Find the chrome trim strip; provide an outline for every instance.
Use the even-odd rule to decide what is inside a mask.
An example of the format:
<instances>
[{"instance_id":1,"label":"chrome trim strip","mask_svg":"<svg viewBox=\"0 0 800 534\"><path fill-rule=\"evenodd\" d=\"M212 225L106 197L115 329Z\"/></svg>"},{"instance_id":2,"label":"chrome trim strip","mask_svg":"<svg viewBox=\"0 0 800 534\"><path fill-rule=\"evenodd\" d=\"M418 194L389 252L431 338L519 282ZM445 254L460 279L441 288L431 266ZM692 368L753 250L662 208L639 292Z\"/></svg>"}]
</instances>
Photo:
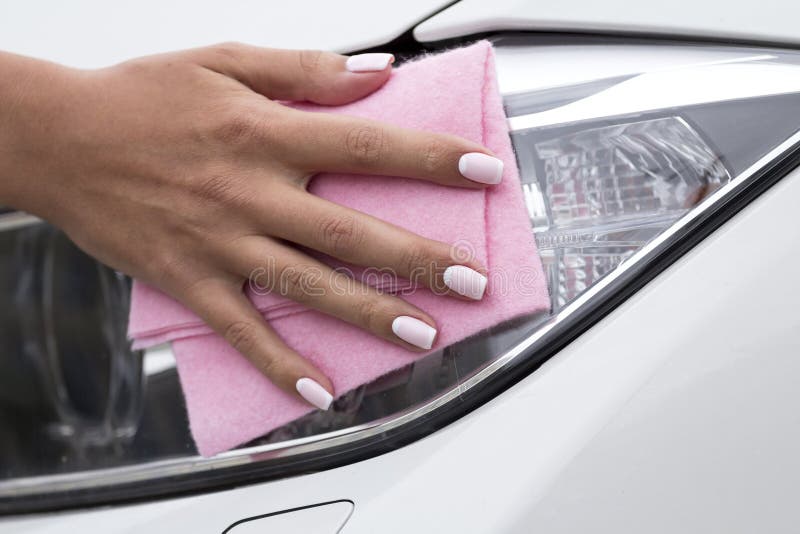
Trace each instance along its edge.
<instances>
[{"instance_id":1,"label":"chrome trim strip","mask_svg":"<svg viewBox=\"0 0 800 534\"><path fill-rule=\"evenodd\" d=\"M154 462L125 467L66 474L24 478L0 482L0 499L13 499L22 497L96 488L110 488L114 486L192 474L208 473L231 467L259 463L273 459L294 456L369 439L398 428L435 411L504 369L569 318L577 313L589 302L602 299L602 292L634 275L636 268L652 259L681 237L710 210L720 207L734 197L738 191L750 185L757 173L772 162L800 148L800 129L791 136L730 182L705 199L694 209L633 255L619 267L565 307L562 311L536 326L529 336L482 369L465 379L461 384L420 406L380 420L338 431L306 438L230 451L211 458L194 457Z\"/></svg>"},{"instance_id":2,"label":"chrome trim strip","mask_svg":"<svg viewBox=\"0 0 800 534\"><path fill-rule=\"evenodd\" d=\"M4 231L8 231L40 223L43 221L35 216L22 212L14 211L9 213L0 214L0 232Z\"/></svg>"}]
</instances>

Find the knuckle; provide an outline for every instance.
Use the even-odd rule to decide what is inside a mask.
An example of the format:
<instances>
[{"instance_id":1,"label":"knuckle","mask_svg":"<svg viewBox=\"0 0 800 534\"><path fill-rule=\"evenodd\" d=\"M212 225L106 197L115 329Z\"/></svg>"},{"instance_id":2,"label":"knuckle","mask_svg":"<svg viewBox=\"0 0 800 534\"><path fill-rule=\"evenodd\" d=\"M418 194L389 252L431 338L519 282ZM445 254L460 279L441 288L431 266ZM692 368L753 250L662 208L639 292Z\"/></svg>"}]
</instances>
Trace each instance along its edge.
<instances>
[{"instance_id":1,"label":"knuckle","mask_svg":"<svg viewBox=\"0 0 800 534\"><path fill-rule=\"evenodd\" d=\"M372 165L380 160L385 150L385 139L383 131L379 127L368 125L359 125L350 129L345 137L345 149L346 153L352 161L359 165L366 166Z\"/></svg>"},{"instance_id":2,"label":"knuckle","mask_svg":"<svg viewBox=\"0 0 800 534\"><path fill-rule=\"evenodd\" d=\"M230 206L235 206L242 207L250 196L239 180L230 176L224 175L213 175L199 181L195 192L202 201L222 204Z\"/></svg>"},{"instance_id":3,"label":"knuckle","mask_svg":"<svg viewBox=\"0 0 800 534\"><path fill-rule=\"evenodd\" d=\"M319 50L301 50L298 55L298 60L301 71L305 73L309 77L313 77L320 71L323 57L323 52Z\"/></svg>"},{"instance_id":4,"label":"knuckle","mask_svg":"<svg viewBox=\"0 0 800 534\"><path fill-rule=\"evenodd\" d=\"M244 321L234 321L226 326L224 332L224 337L232 347L242 354L248 354L252 352L256 345L256 327L251 323Z\"/></svg>"},{"instance_id":5,"label":"knuckle","mask_svg":"<svg viewBox=\"0 0 800 534\"><path fill-rule=\"evenodd\" d=\"M356 319L360 325L369 330L375 331L380 321L379 319L381 315L381 306L376 297L367 297L360 300L356 306Z\"/></svg>"},{"instance_id":6,"label":"knuckle","mask_svg":"<svg viewBox=\"0 0 800 534\"><path fill-rule=\"evenodd\" d=\"M246 109L230 112L221 120L216 129L215 136L218 141L227 146L243 146L247 147L255 145L263 141L265 126L258 114Z\"/></svg>"},{"instance_id":7,"label":"knuckle","mask_svg":"<svg viewBox=\"0 0 800 534\"><path fill-rule=\"evenodd\" d=\"M202 199L207 200L217 201L222 199L226 199L233 194L234 184L225 176L215 175L203 180L198 185L198 194Z\"/></svg>"},{"instance_id":8,"label":"knuckle","mask_svg":"<svg viewBox=\"0 0 800 534\"><path fill-rule=\"evenodd\" d=\"M298 99L305 99L324 91L322 77L324 53L318 50L301 50L297 55L297 60L299 65L299 69L304 79L304 83L296 88Z\"/></svg>"},{"instance_id":9,"label":"knuckle","mask_svg":"<svg viewBox=\"0 0 800 534\"><path fill-rule=\"evenodd\" d=\"M401 266L409 276L413 275L418 276L421 274L428 273L434 266L435 262L434 257L426 245L415 244L405 249L402 254L401 259Z\"/></svg>"},{"instance_id":10,"label":"knuckle","mask_svg":"<svg viewBox=\"0 0 800 534\"><path fill-rule=\"evenodd\" d=\"M278 375L280 365L279 362L280 361L271 354L268 354L258 358L258 360L254 362L260 371L265 375L269 377L274 377Z\"/></svg>"},{"instance_id":11,"label":"knuckle","mask_svg":"<svg viewBox=\"0 0 800 534\"><path fill-rule=\"evenodd\" d=\"M450 155L451 150L444 141L437 139L427 143L422 155L421 167L429 175L435 174L443 168L446 161Z\"/></svg>"},{"instance_id":12,"label":"knuckle","mask_svg":"<svg viewBox=\"0 0 800 534\"><path fill-rule=\"evenodd\" d=\"M218 43L209 47L212 52L217 55L226 60L232 60L238 63L246 46L240 42L232 41L228 41L226 42Z\"/></svg>"},{"instance_id":13,"label":"knuckle","mask_svg":"<svg viewBox=\"0 0 800 534\"><path fill-rule=\"evenodd\" d=\"M203 54L200 58L201 62L206 63L211 66L213 70L225 73L227 75L240 80L246 77L247 71L247 67L245 59L251 51L249 46L239 42L230 41L213 45L203 50Z\"/></svg>"},{"instance_id":14,"label":"knuckle","mask_svg":"<svg viewBox=\"0 0 800 534\"><path fill-rule=\"evenodd\" d=\"M364 236L364 230L363 225L352 216L346 215L345 216L329 217L323 218L319 224L319 238L326 251L335 256L344 259L343 257L350 257L355 250L359 247L363 240Z\"/></svg>"},{"instance_id":15,"label":"knuckle","mask_svg":"<svg viewBox=\"0 0 800 534\"><path fill-rule=\"evenodd\" d=\"M280 276L280 292L285 296L290 296L298 300L303 300L303 298L315 294L316 280L316 275L312 270L303 266L289 266L282 269Z\"/></svg>"}]
</instances>

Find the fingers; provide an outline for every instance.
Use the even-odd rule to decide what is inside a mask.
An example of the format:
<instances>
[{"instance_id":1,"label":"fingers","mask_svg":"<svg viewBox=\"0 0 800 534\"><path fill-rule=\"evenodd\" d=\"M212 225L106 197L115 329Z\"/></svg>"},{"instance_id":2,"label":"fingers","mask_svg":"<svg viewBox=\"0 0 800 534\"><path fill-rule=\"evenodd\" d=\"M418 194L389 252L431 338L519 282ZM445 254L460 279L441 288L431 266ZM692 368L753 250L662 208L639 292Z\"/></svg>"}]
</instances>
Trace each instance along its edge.
<instances>
[{"instance_id":1,"label":"fingers","mask_svg":"<svg viewBox=\"0 0 800 534\"><path fill-rule=\"evenodd\" d=\"M250 361L276 385L290 394L297 396L323 410L329 407L333 399L333 386L324 374L283 342L277 334L263 319L242 292L238 280L209 280L197 283L183 296L186 303L216 332L225 338L228 343Z\"/></svg>"},{"instance_id":2,"label":"fingers","mask_svg":"<svg viewBox=\"0 0 800 534\"><path fill-rule=\"evenodd\" d=\"M436 293L479 300L483 297L487 281L485 268L475 260L471 251L425 238L366 214L336 204L296 188L288 188L283 194L283 208L258 210L261 224L270 230L273 235L324 253L348 263L387 270L381 275L395 275L430 288Z\"/></svg>"},{"instance_id":3,"label":"fingers","mask_svg":"<svg viewBox=\"0 0 800 534\"><path fill-rule=\"evenodd\" d=\"M364 119L295 110L280 105L281 117L273 116L270 121L286 125L270 144L280 148L286 164L308 175L324 171L408 177L422 179L450 186L480 188L499 183L502 177L504 163L479 144L451 135L411 130ZM342 104L359 99L374 91L386 82L391 74L392 56L388 54L365 54L349 57L327 52L259 48L240 44L225 44L192 51L193 56L200 64L237 80L269 98L279 100L305 100L328 105Z\"/></svg>"},{"instance_id":4,"label":"fingers","mask_svg":"<svg viewBox=\"0 0 800 534\"><path fill-rule=\"evenodd\" d=\"M236 275L248 277L252 291L276 293L309 307L351 323L382 338L411 350L426 350L431 348L436 336L435 322L430 316L402 299L391 295L381 293L373 287L362 284L293 248L264 237L250 236L237 240L229 253L229 265L235 266Z\"/></svg>"},{"instance_id":5,"label":"fingers","mask_svg":"<svg viewBox=\"0 0 800 534\"><path fill-rule=\"evenodd\" d=\"M309 50L291 50L262 48L235 43L213 46L197 51L201 64L235 79L271 99L294 101L309 101L326 105L339 105L357 100L375 91L387 81L391 74L391 66L394 60L392 54L364 54L350 57L328 52Z\"/></svg>"},{"instance_id":6,"label":"fingers","mask_svg":"<svg viewBox=\"0 0 800 534\"><path fill-rule=\"evenodd\" d=\"M480 145L456 136L408 129L359 118L286 109L286 123L293 126L282 133L286 149L285 153L288 164L309 174L323 171L394 176L422 179L449 186L480 188L499 183L502 179L503 162Z\"/></svg>"}]
</instances>

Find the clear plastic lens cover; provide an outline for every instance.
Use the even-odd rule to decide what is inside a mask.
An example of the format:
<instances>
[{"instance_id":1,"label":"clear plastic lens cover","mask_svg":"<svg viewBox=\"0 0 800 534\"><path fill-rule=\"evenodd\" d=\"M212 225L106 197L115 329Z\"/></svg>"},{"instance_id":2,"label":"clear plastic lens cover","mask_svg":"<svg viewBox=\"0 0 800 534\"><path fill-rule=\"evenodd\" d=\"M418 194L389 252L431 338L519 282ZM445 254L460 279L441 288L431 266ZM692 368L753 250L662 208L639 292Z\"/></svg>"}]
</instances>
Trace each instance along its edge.
<instances>
[{"instance_id":1,"label":"clear plastic lens cover","mask_svg":"<svg viewBox=\"0 0 800 534\"><path fill-rule=\"evenodd\" d=\"M211 470L227 469L233 456L240 462L280 462L303 444L318 438L317 448L365 435L388 422L431 414L438 402L504 369L501 360L546 324L555 324L597 283L637 258L637 252L800 129L800 54L760 49L664 45L534 45L520 37L496 41L498 74L521 173L524 196L552 295L551 313L509 323L445 349L337 399L331 411L312 413L243 448L214 459L197 459L188 431L176 372L168 348L141 354L130 351L125 339L126 281L84 256L53 229L21 220L19 214L0 211L0 298L4 299L0 360L0 505L62 488L99 488L180 475L202 477ZM100 489L95 497L101 501L109 495ZM273 458L267 452L275 449L282 451Z\"/></svg>"},{"instance_id":2,"label":"clear plastic lens cover","mask_svg":"<svg viewBox=\"0 0 800 534\"><path fill-rule=\"evenodd\" d=\"M507 48L500 48L501 84L508 92L505 102L522 177L525 198L551 291L552 314L560 310L714 192L800 128L800 53L767 50L689 46L643 46L601 45L589 48L576 46L540 47L537 58L550 76L523 76L520 62L528 47L521 38L506 38ZM605 69L596 60L606 54L615 58Z\"/></svg>"},{"instance_id":3,"label":"clear plastic lens cover","mask_svg":"<svg viewBox=\"0 0 800 534\"><path fill-rule=\"evenodd\" d=\"M593 226L681 213L730 179L728 172L711 149L685 121L675 117L663 118L581 130L534 143L531 149L541 175L542 193L547 202L554 228ZM537 172L525 174L527 185ZM520 150L527 148L521 136Z\"/></svg>"},{"instance_id":4,"label":"clear plastic lens cover","mask_svg":"<svg viewBox=\"0 0 800 534\"><path fill-rule=\"evenodd\" d=\"M686 121L678 117L665 117L590 128L578 127L551 133L524 131L515 135L518 157L522 165L523 187L550 285L553 309L557 310L618 265L651 237L721 186L730 181L730 175L718 156Z\"/></svg>"}]
</instances>

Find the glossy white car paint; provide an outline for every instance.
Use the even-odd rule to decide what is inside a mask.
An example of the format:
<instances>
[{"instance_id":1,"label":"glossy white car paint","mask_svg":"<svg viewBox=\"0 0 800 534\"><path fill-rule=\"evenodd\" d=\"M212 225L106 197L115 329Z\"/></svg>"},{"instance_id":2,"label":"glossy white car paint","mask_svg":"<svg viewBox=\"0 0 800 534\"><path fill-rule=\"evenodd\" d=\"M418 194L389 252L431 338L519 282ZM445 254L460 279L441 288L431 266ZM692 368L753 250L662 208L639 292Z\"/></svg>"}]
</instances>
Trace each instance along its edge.
<instances>
[{"instance_id":1,"label":"glossy white car paint","mask_svg":"<svg viewBox=\"0 0 800 534\"><path fill-rule=\"evenodd\" d=\"M784 0L768 0L757 3L749 2L723 2L712 0L672 0L668 2L633 2L626 0L569 0L558 2L522 0L462 0L414 28L414 36L421 41L435 41L473 33L488 32L503 29L602 33L611 32L703 38L732 39L800 44L797 22L800 17L800 3Z\"/></svg>"},{"instance_id":2,"label":"glossy white car paint","mask_svg":"<svg viewBox=\"0 0 800 534\"><path fill-rule=\"evenodd\" d=\"M464 418L420 441L370 460L315 474L202 495L130 505L1 519L0 532L43 534L60 532L178 532L219 533L241 519L345 498L355 505L342 533L405 532L793 532L800 519L794 498L800 474L800 389L795 386L800 370L800 318L795 304L800 295L797 202L800 197L800 172L796 170L524 381ZM41 0L15 6L16 23L7 4L0 6L0 47L90 68L141 54L232 39L270 45L343 49L390 38L442 2L406 2L393 5L393 13L353 0L344 12L315 4L314 9L331 9L326 16L310 20L308 3L275 4L275 8L241 2L227 15L206 1L189 23L187 3L182 10L153 2L122 8L85 0L68 8ZM264 523L273 532L336 532L341 522L300 510L284 517L286 530ZM143 26L130 29L118 14L108 30L95 28L105 13L109 17L123 8ZM773 12L772 40L781 40L785 21ZM261 26L247 9L260 9L274 16ZM36 11L54 16L37 24ZM714 2L720 14L732 6ZM796 9L784 1L782 10ZM213 24L221 16L222 30ZM492 2L498 12L504 3Z\"/></svg>"},{"instance_id":3,"label":"glossy white car paint","mask_svg":"<svg viewBox=\"0 0 800 534\"><path fill-rule=\"evenodd\" d=\"M229 529L230 534L262 534L266 532L302 532L309 533L322 531L337 532L343 527L353 512L354 506L351 501L339 501L301 509L286 511L272 515L247 519Z\"/></svg>"},{"instance_id":4,"label":"glossy white car paint","mask_svg":"<svg viewBox=\"0 0 800 534\"><path fill-rule=\"evenodd\" d=\"M800 318L794 306L800 294L800 279L796 276L800 235L796 207L800 192L800 171L793 172L532 375L476 411L431 436L383 456L321 473L199 496L97 510L57 514L0 522L3 531L37 534L94 530L113 533L193 531L215 533L244 518L321 502L350 499L356 507L342 532L652 532L794 532L800 518L795 496L800 473L800 389L795 385L800 368Z\"/></svg>"},{"instance_id":5,"label":"glossy white car paint","mask_svg":"<svg viewBox=\"0 0 800 534\"><path fill-rule=\"evenodd\" d=\"M390 41L436 11L449 4L449 0L406 0L392 4L390 10L385 3L362 0L268 1L232 0L223 2L211 0L139 0L135 2L108 2L101 0L76 0L65 2L54 0L27 0L23 2L0 1L0 49L55 61L77 67L92 68L105 66L138 56L229 41L247 42L254 45L304 49L313 48L344 51L369 47Z\"/></svg>"}]
</instances>

